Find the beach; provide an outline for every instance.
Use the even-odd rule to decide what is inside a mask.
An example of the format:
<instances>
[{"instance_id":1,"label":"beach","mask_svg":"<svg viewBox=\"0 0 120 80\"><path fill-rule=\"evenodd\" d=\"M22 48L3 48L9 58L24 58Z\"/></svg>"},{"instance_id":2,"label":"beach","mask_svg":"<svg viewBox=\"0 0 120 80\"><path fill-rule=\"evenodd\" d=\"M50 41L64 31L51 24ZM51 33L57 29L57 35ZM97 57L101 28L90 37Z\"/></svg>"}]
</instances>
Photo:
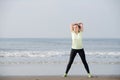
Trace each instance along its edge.
<instances>
[{"instance_id":1,"label":"beach","mask_svg":"<svg viewBox=\"0 0 120 80\"><path fill-rule=\"evenodd\" d=\"M120 0L63 0L0 0L0 80L120 80Z\"/></svg>"},{"instance_id":2,"label":"beach","mask_svg":"<svg viewBox=\"0 0 120 80\"><path fill-rule=\"evenodd\" d=\"M87 74L82 64L75 64L75 62L71 69L68 75L68 77L63 77L66 65L67 64L52 64L46 63L44 64L19 64L15 65L17 64L13 64L7 65L9 64L0 65L0 80L120 80L120 78L119 69L120 65L114 65L116 64L111 65L107 64L108 65L94 64L90 64L90 69L93 77L88 79Z\"/></svg>"},{"instance_id":3,"label":"beach","mask_svg":"<svg viewBox=\"0 0 120 80\"><path fill-rule=\"evenodd\" d=\"M86 76L70 76L66 78L59 76L14 76L10 77L9 76L5 77L0 77L0 80L120 80L120 76L95 76L91 78L87 78Z\"/></svg>"},{"instance_id":4,"label":"beach","mask_svg":"<svg viewBox=\"0 0 120 80\"><path fill-rule=\"evenodd\" d=\"M54 64L44 63L42 64L19 64L15 65L17 64L13 64L7 65L9 64L0 65L0 77L13 76L63 76L65 72L66 66L68 64L62 64L56 63ZM89 63L90 71L93 76L120 76L120 68L119 70L120 65L116 64L99 64ZM68 76L86 76L87 78L87 73L82 63L78 64L74 63L71 68L71 69L68 74Z\"/></svg>"}]
</instances>

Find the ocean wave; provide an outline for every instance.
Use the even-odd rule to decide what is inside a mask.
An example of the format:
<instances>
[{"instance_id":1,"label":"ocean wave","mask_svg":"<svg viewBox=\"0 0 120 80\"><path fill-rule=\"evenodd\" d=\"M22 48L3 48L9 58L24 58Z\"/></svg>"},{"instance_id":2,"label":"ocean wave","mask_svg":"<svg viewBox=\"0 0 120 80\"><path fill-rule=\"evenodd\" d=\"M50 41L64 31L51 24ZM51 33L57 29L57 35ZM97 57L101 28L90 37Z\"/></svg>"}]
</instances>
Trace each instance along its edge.
<instances>
[{"instance_id":1,"label":"ocean wave","mask_svg":"<svg viewBox=\"0 0 120 80\"><path fill-rule=\"evenodd\" d=\"M120 52L99 52L95 51L97 52L86 52L86 54L91 55L107 55L116 56L120 56Z\"/></svg>"},{"instance_id":2,"label":"ocean wave","mask_svg":"<svg viewBox=\"0 0 120 80\"><path fill-rule=\"evenodd\" d=\"M48 57L61 56L66 56L67 54L67 56L71 53L68 51L16 51L10 52L4 51L0 51L0 57ZM120 57L120 52L99 52L95 51L97 52L92 52L86 51L86 55L94 55L107 56L115 56Z\"/></svg>"},{"instance_id":3,"label":"ocean wave","mask_svg":"<svg viewBox=\"0 0 120 80\"><path fill-rule=\"evenodd\" d=\"M65 52L51 51L19 51L9 52L5 52L1 51L0 53L0 57L48 57L57 56L61 56L65 54Z\"/></svg>"},{"instance_id":4,"label":"ocean wave","mask_svg":"<svg viewBox=\"0 0 120 80\"><path fill-rule=\"evenodd\" d=\"M65 61L38 61L34 62L30 61L8 61L4 62L0 61L0 64L67 64L69 62ZM120 61L112 62L113 61L104 62L92 61L87 62L90 64L120 64ZM73 65L74 64L82 64L82 62L78 61L80 62L76 61L74 61Z\"/></svg>"}]
</instances>

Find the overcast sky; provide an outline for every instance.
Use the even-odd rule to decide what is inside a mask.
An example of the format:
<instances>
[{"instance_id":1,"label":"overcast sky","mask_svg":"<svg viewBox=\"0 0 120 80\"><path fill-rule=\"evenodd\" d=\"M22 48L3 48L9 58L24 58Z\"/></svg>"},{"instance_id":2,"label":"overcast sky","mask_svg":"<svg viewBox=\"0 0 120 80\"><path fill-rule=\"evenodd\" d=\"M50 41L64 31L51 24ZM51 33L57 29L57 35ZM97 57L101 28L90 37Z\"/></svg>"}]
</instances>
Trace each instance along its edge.
<instances>
[{"instance_id":1,"label":"overcast sky","mask_svg":"<svg viewBox=\"0 0 120 80\"><path fill-rule=\"evenodd\" d=\"M69 25L72 23L80 21L84 23L84 32L83 34L84 38L120 38L120 0L0 0L0 38L70 38L71 36Z\"/></svg>"}]
</instances>

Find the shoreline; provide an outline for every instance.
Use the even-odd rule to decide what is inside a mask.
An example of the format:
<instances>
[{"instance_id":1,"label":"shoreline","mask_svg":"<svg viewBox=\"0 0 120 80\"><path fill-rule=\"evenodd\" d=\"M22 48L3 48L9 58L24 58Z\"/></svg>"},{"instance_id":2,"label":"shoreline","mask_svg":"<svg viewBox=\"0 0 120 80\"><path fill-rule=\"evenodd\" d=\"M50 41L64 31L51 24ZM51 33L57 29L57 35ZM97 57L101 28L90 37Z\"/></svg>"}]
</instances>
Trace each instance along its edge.
<instances>
[{"instance_id":1,"label":"shoreline","mask_svg":"<svg viewBox=\"0 0 120 80\"><path fill-rule=\"evenodd\" d=\"M0 80L78 80L82 79L83 80L120 80L120 76L94 76L91 78L86 77L88 76L70 76L63 78L65 77L59 76L7 76L1 77L0 75Z\"/></svg>"},{"instance_id":2,"label":"shoreline","mask_svg":"<svg viewBox=\"0 0 120 80\"><path fill-rule=\"evenodd\" d=\"M17 65L0 65L0 76L56 76L63 75L65 71L67 64L33 64L35 65L31 64L21 64ZM95 75L96 76L120 76L120 74L119 70L120 64L105 64L107 65L103 64L89 64L90 71L93 76ZM87 76L86 70L85 69L83 65L84 64L76 64L72 65L70 70L68 74L68 76L70 75L74 76L78 75L76 76L85 76L83 75Z\"/></svg>"}]
</instances>

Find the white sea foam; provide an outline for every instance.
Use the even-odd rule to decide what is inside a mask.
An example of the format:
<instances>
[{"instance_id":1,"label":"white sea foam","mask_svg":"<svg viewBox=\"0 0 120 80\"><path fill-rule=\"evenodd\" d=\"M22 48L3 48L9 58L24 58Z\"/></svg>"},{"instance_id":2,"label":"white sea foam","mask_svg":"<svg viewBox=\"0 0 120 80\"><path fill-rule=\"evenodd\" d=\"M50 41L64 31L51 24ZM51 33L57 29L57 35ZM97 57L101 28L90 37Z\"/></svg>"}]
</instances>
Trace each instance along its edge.
<instances>
[{"instance_id":1,"label":"white sea foam","mask_svg":"<svg viewBox=\"0 0 120 80\"><path fill-rule=\"evenodd\" d=\"M71 53L68 51L14 51L12 52L0 51L0 57L48 57L59 56L63 56L68 55ZM120 57L120 52L86 52L86 55L95 55L108 56L116 56Z\"/></svg>"},{"instance_id":2,"label":"white sea foam","mask_svg":"<svg viewBox=\"0 0 120 80\"><path fill-rule=\"evenodd\" d=\"M86 54L91 55L107 55L116 56L120 56L120 52L86 52Z\"/></svg>"},{"instance_id":3,"label":"white sea foam","mask_svg":"<svg viewBox=\"0 0 120 80\"><path fill-rule=\"evenodd\" d=\"M11 52L5 52L1 51L0 53L0 57L48 57L57 56L61 56L65 54L65 52L51 51L41 51L43 52L39 51L19 51L15 52L17 51Z\"/></svg>"}]
</instances>

